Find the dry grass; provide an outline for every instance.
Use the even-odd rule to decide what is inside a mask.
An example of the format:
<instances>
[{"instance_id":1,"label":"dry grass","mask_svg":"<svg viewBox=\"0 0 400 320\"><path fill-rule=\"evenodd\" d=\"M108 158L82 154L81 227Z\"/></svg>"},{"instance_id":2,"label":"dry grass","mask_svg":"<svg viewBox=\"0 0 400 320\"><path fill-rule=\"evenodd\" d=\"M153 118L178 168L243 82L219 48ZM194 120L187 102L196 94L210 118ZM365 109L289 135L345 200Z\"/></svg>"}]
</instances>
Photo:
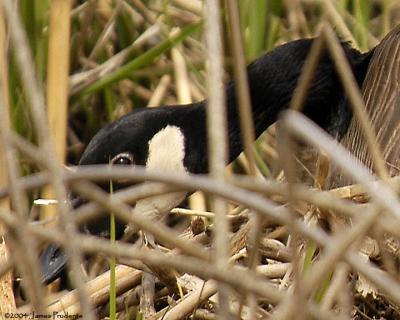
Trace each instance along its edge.
<instances>
[{"instance_id":1,"label":"dry grass","mask_svg":"<svg viewBox=\"0 0 400 320\"><path fill-rule=\"evenodd\" d=\"M399 243L400 221L400 203L397 197L399 178L389 178L386 154L375 134L376 123L370 124L363 101L373 101L375 108L386 108L375 99L365 99L369 92L358 92L332 29L356 47L366 49L376 45L390 29L395 27L400 8L396 1L261 0L224 1L221 18L217 1L173 0L66 1L36 2L21 0L17 11L12 0L1 0L8 39L0 32L0 143L1 147L0 198L12 202L11 210L6 201L0 210L1 231L10 254L5 258L5 245L0 248L1 312L66 312L86 318L205 319L241 318L302 319L400 319ZM294 110L300 110L321 50L330 50L354 111L358 138L367 145L371 160L367 167L300 114L292 110L286 113L279 129L271 128L252 146L253 129L249 122L249 100L244 67L246 61L279 44L296 38L319 35L303 73L291 105ZM183 176L165 173L149 173L140 168L131 169L89 166L78 170L67 170L58 162L66 152L66 164L76 164L83 147L100 127L137 107L197 101L209 96L211 114L208 120L211 171L209 176ZM238 94L246 152L226 171L224 165L225 120L222 112L224 97L217 84L230 76L224 69L231 70L239 87ZM77 225L99 216L104 208L157 239L158 250L122 241L113 242L77 233ZM130 204L145 197L181 190L202 191L185 210L173 209L177 219L171 228L132 212ZM44 289L40 282L38 259L40 249L46 241L57 243L72 257L69 264L71 292L65 292L60 284ZM59 204L55 207L61 227L46 227L47 220L40 221L33 200L44 187L50 187ZM312 180L311 186L300 178L298 164L302 159L297 143L299 139L314 148L316 172L303 165ZM120 190L111 196L95 185L95 181L119 178L153 182ZM110 274L106 257L116 257L116 313L110 311ZM329 174L334 170L360 184L330 190ZM91 200L73 212L65 199L69 189ZM398 56L388 53L388 58L398 64ZM94 258L87 262L83 253L90 253ZM387 80L378 70L377 79ZM47 120L45 104L48 108L50 125ZM15 280L15 287L10 286L10 277ZM392 83L394 92L400 88Z\"/></svg>"}]
</instances>

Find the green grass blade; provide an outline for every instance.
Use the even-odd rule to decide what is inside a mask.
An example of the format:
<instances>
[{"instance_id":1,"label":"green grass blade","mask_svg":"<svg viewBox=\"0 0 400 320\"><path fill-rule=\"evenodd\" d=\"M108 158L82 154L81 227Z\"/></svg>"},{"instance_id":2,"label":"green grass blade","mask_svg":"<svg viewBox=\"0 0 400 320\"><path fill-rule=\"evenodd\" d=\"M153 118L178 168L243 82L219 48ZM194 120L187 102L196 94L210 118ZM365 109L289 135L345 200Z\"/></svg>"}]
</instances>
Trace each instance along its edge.
<instances>
[{"instance_id":1,"label":"green grass blade","mask_svg":"<svg viewBox=\"0 0 400 320\"><path fill-rule=\"evenodd\" d=\"M116 261L115 256L111 256L110 259L110 300L109 298L110 312L109 319L112 320L116 320L116 269ZM111 213L110 216L110 239L111 243L115 243L116 238L115 233L115 217L113 213ZM113 192L113 185L111 180L110 182L110 194L114 193Z\"/></svg>"},{"instance_id":2,"label":"green grass blade","mask_svg":"<svg viewBox=\"0 0 400 320\"><path fill-rule=\"evenodd\" d=\"M306 245L305 253L305 257L303 267L303 272L307 272L311 267L313 262L313 258L317 250L317 247L315 243L313 242L311 242Z\"/></svg>"},{"instance_id":3,"label":"green grass blade","mask_svg":"<svg viewBox=\"0 0 400 320\"><path fill-rule=\"evenodd\" d=\"M354 10L354 14L357 21L357 24L355 30L355 34L360 46L364 50L368 50L368 40L367 31L369 27L369 23L371 11L371 4L369 0L355 0L353 3Z\"/></svg>"},{"instance_id":4,"label":"green grass blade","mask_svg":"<svg viewBox=\"0 0 400 320\"><path fill-rule=\"evenodd\" d=\"M266 18L268 3L268 1L262 0L253 0L252 4L249 8L249 26L249 40L247 48L247 59L253 59L259 55L263 50L266 37Z\"/></svg>"},{"instance_id":5,"label":"green grass blade","mask_svg":"<svg viewBox=\"0 0 400 320\"><path fill-rule=\"evenodd\" d=\"M148 65L153 62L156 58L195 32L201 29L202 23L200 22L188 26L184 28L178 33L159 44L125 65L109 75L104 77L100 79L96 82L82 90L79 96L91 94L119 80L126 78L130 76L131 72L144 66Z\"/></svg>"},{"instance_id":6,"label":"green grass blade","mask_svg":"<svg viewBox=\"0 0 400 320\"><path fill-rule=\"evenodd\" d=\"M268 166L261 157L259 149L256 144L254 147L254 153L256 165L257 167L260 171L265 177L271 177L271 172Z\"/></svg>"},{"instance_id":7,"label":"green grass blade","mask_svg":"<svg viewBox=\"0 0 400 320\"><path fill-rule=\"evenodd\" d=\"M321 303L331 283L332 276L332 272L329 272L324 278L315 296L315 301L319 304Z\"/></svg>"}]
</instances>

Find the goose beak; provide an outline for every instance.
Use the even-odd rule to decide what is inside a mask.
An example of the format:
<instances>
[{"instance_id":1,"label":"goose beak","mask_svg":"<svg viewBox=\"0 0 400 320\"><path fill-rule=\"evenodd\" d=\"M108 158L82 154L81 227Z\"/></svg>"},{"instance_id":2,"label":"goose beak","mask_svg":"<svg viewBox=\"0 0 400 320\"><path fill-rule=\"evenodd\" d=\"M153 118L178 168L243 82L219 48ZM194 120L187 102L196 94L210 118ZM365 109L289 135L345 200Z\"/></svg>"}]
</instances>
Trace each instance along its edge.
<instances>
[{"instance_id":1,"label":"goose beak","mask_svg":"<svg viewBox=\"0 0 400 320\"><path fill-rule=\"evenodd\" d=\"M48 284L57 279L65 268L67 262L67 258L63 250L58 246L54 244L49 244L44 250L40 256L39 261L40 266L42 274L42 278L41 279L43 284ZM74 197L75 198L70 197L70 202L71 206L75 209L84 203L80 198Z\"/></svg>"},{"instance_id":2,"label":"goose beak","mask_svg":"<svg viewBox=\"0 0 400 320\"><path fill-rule=\"evenodd\" d=\"M64 269L67 262L67 258L63 251L57 246L53 244L49 244L45 249L40 257L40 265L42 272L42 283L47 284L51 283L53 281L58 278L60 274Z\"/></svg>"}]
</instances>

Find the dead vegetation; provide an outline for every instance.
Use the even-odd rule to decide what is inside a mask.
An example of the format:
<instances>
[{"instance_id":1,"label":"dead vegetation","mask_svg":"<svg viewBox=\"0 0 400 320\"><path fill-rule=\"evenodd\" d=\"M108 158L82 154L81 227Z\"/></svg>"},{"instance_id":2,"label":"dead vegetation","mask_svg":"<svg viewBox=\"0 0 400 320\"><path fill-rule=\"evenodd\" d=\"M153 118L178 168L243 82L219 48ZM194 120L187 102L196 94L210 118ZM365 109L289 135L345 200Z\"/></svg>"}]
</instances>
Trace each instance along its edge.
<instances>
[{"instance_id":1,"label":"dead vegetation","mask_svg":"<svg viewBox=\"0 0 400 320\"><path fill-rule=\"evenodd\" d=\"M52 1L51 6L23 1L1 0L2 10L0 33L0 93L1 198L0 221L2 226L0 312L18 315L29 314L33 310L42 315L57 313L88 319L186 319L270 318L275 319L400 319L399 247L400 222L399 181L396 177L398 136L397 127L399 44L397 21L400 7L396 1L344 1L316 0L264 1L224 1L222 14L217 1L182 0L160 1L122 0ZM217 84L230 76L223 69L230 71L240 87L239 97L246 152L225 171L222 144L224 140L223 119L216 117L210 122L212 152L210 175L186 177L164 173L149 173L140 168L130 169L103 167L66 170L58 159L66 159L67 164L76 164L84 145L102 125L137 107L190 102L209 97L213 110L221 110L223 98ZM289 111L284 115L279 129L271 128L252 146L253 137L244 69L246 62L264 51L289 40L318 35ZM334 58L355 114L351 129L342 142L359 160L294 110L301 110L310 77L321 50L328 50ZM157 247L139 245L132 239L113 242L77 233L77 225L101 215L102 207L157 239ZM197 191L188 199L187 208L174 208L168 226L131 213L130 204L139 199L173 190ZM73 257L69 266L69 284L57 283L45 288L41 285L37 260L41 248L46 241L59 244ZM344 39L365 50L381 43L361 93L357 88L344 60L333 29ZM137 185L109 195L95 186L94 182L119 178L135 181L154 181L153 185ZM72 212L65 200L69 189L92 201ZM40 194L57 199L58 205L45 210L32 204ZM111 256L117 260L114 281L109 270ZM29 9L35 9L35 27L29 26ZM314 149L299 150L298 140ZM385 41L380 40L393 29Z\"/></svg>"}]
</instances>

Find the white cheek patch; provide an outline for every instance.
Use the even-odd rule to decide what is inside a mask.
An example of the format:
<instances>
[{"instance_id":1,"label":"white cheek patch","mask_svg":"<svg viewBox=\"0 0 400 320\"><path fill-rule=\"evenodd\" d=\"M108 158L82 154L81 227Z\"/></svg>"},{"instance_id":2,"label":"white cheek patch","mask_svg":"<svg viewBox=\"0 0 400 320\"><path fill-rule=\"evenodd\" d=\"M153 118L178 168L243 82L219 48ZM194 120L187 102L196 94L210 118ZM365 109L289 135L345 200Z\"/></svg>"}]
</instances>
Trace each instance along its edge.
<instances>
[{"instance_id":1,"label":"white cheek patch","mask_svg":"<svg viewBox=\"0 0 400 320\"><path fill-rule=\"evenodd\" d=\"M188 173L183 163L185 155L184 135L178 127L174 126L167 126L156 134L153 137L149 142L148 147L148 159L146 163L146 170L152 170L160 172L171 172L181 174L186 174ZM187 193L185 192L173 192L162 195L151 197L138 201L135 206L134 212L138 214L143 214L152 219L160 219L173 208L181 203L184 199Z\"/></svg>"},{"instance_id":2,"label":"white cheek patch","mask_svg":"<svg viewBox=\"0 0 400 320\"><path fill-rule=\"evenodd\" d=\"M183 164L185 154L184 135L178 127L174 126L167 126L152 137L148 144L148 159L146 163L146 169L151 170L187 173L187 172Z\"/></svg>"}]
</instances>

